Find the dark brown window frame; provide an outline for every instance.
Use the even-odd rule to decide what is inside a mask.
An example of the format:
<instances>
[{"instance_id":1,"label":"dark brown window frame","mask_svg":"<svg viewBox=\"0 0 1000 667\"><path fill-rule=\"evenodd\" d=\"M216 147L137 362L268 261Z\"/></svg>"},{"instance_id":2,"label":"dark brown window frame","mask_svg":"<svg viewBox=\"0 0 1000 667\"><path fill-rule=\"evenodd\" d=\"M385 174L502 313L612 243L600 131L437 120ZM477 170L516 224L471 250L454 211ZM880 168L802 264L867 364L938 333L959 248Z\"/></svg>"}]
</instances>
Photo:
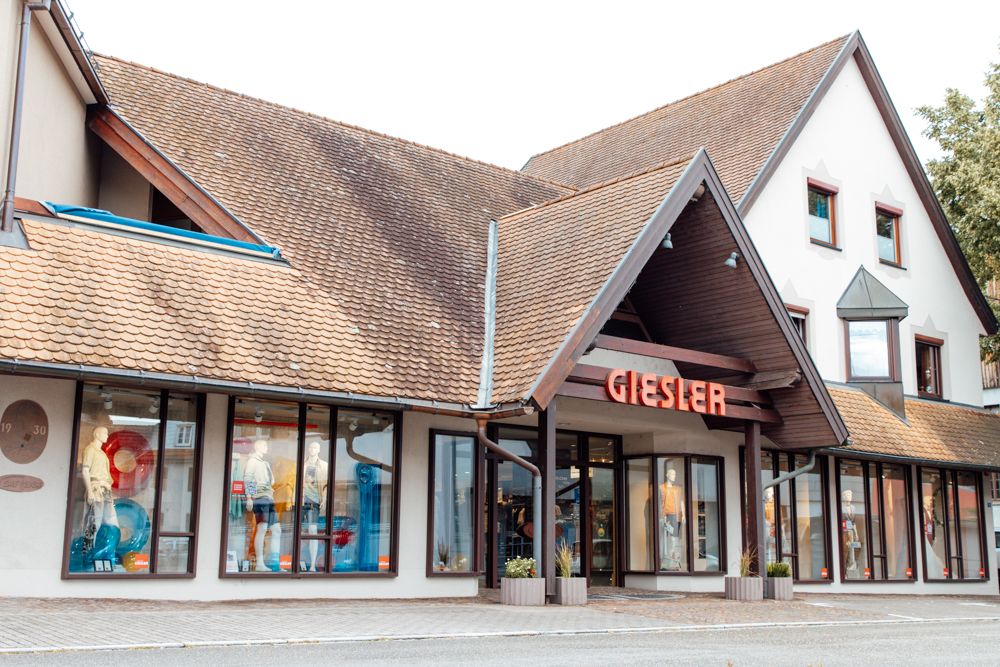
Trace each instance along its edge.
<instances>
[{"instance_id":1,"label":"dark brown window frame","mask_svg":"<svg viewBox=\"0 0 1000 667\"><path fill-rule=\"evenodd\" d=\"M826 547L825 551L826 567L828 575L826 579L793 579L793 581L812 584L824 584L833 583L832 568L833 563L830 525L831 509L829 491L829 477L827 457L817 456L817 465L820 469L822 488L822 501L825 520L824 525ZM739 452L740 474L740 487L743 491L740 496L741 538L744 549L747 545L746 524L747 520L746 509L746 482L745 447L741 446ZM797 456L805 456L795 452L785 452L781 450L762 450L762 455L775 455L781 453L788 453ZM793 578L798 574L797 553L796 560L793 566ZM776 488L776 503L780 503L780 488ZM772 471L776 461L772 458ZM795 459L791 461L794 466ZM782 553L779 548L778 555Z\"/></svg>"},{"instance_id":2,"label":"dark brown window frame","mask_svg":"<svg viewBox=\"0 0 1000 667\"><path fill-rule=\"evenodd\" d=\"M804 345L808 347L807 332L808 317L810 312L808 308L785 303L784 306L789 313Z\"/></svg>"},{"instance_id":3,"label":"dark brown window frame","mask_svg":"<svg viewBox=\"0 0 1000 667\"><path fill-rule=\"evenodd\" d=\"M807 198L808 196L808 191L812 190L828 196L829 206L830 211L829 220L831 241L828 242L813 238L810 233L810 243L831 249L840 251L841 249L838 244L837 223L837 205L836 200L839 193L839 188L837 187L812 178L807 178Z\"/></svg>"},{"instance_id":4,"label":"dark brown window frame","mask_svg":"<svg viewBox=\"0 0 1000 667\"><path fill-rule=\"evenodd\" d=\"M921 335L916 333L914 350L916 359L919 359L919 354L917 350L917 345L924 345L933 349L934 364L935 372L934 385L937 389L937 393L926 392L921 388L924 386L919 375L919 364L917 367L917 387L918 395L922 397L937 399L943 399L943 390L941 381L942 377L941 366L941 353L944 342L943 340Z\"/></svg>"},{"instance_id":5,"label":"dark brown window frame","mask_svg":"<svg viewBox=\"0 0 1000 667\"><path fill-rule=\"evenodd\" d=\"M621 574L652 574L658 576L692 576L701 577L726 576L728 572L727 530L725 478L725 457L698 453L656 453L644 455L631 455L623 458L622 472L623 522L626 529L629 525L629 508L625 498L624 489L627 485L625 460L651 459L651 464L653 492L652 496L654 510L651 514L650 523L647 527L653 536L653 570L637 570L623 569ZM719 528L720 532L719 547L719 571L694 571L694 520L688 520L686 529L687 535L686 553L688 569L684 571L660 570L660 535L658 510L662 503L659 490L657 471L657 460L669 458L684 458L685 484L684 494L686 511L691 513L693 506L692 500L691 465L692 458L716 461L716 481L719 494ZM630 555L623 529L622 538L626 545L623 564L627 566L630 562Z\"/></svg>"},{"instance_id":6,"label":"dark brown window frame","mask_svg":"<svg viewBox=\"0 0 1000 667\"><path fill-rule=\"evenodd\" d=\"M166 446L165 437L170 390L160 388L160 402L161 408L157 457L155 508L151 520L149 573L101 573L69 572L73 526L73 505L77 482L76 466L78 458L84 386L88 384L100 387L119 388L123 390L148 389L153 387L111 383L88 383L81 380L76 382L71 451L70 482L68 488L61 580L82 580L111 579L121 581L157 579L194 579L197 573L197 554L199 530L201 479L203 466L206 400L204 393L173 390L175 394L192 395L196 401L195 455L191 513L191 530L186 532L163 532L159 531L161 498L163 491L163 472ZM180 537L189 539L188 571L181 573L156 573L160 537Z\"/></svg>"},{"instance_id":7,"label":"dark brown window frame","mask_svg":"<svg viewBox=\"0 0 1000 667\"><path fill-rule=\"evenodd\" d=\"M982 471L960 468L950 468L931 466L916 466L917 482L920 489L918 511L920 515L921 551L923 566L923 582L928 583L983 583L991 581L991 569L989 565L989 549L994 548L987 541L985 522L986 511L982 483ZM941 481L944 485L945 477L950 475L954 492L950 502L954 503L956 516L959 511L957 473L964 472L974 474L976 481L976 504L979 516L981 560L983 564L984 577L975 578L957 577L944 579L930 578L927 563L927 546L923 536L926 530L922 502L923 470L936 471L941 474ZM946 507L943 519L946 561L951 572L951 560L959 560L959 574L964 575L964 559L962 555L963 547L956 531L956 544L957 556L952 556L949 532L951 527Z\"/></svg>"},{"instance_id":8,"label":"dark brown window frame","mask_svg":"<svg viewBox=\"0 0 1000 667\"><path fill-rule=\"evenodd\" d=\"M890 462L864 457L838 457L834 459L836 491L837 513L837 537L839 556L838 568L840 582L849 584L866 583L912 583L917 581L915 557L916 553L913 514L913 501L912 466L904 463ZM868 538L866 542L866 553L870 570L875 558L883 559L883 572L887 571L884 561L886 554L874 555L871 537L872 532L871 527L871 498L870 481L873 477L877 480L878 492L879 516L884 517L883 498L882 467L884 463L901 466L904 470L907 517L906 525L911 574L910 578L880 578L847 579L844 567L844 555L843 540L840 532L843 525L841 474L841 462L860 463L864 471L865 527ZM880 543L884 551L886 543L885 521L880 521ZM870 467L874 467L874 474L869 473Z\"/></svg>"},{"instance_id":9,"label":"dark brown window frame","mask_svg":"<svg viewBox=\"0 0 1000 667\"><path fill-rule=\"evenodd\" d=\"M476 577L485 574L483 566L483 535L484 491L483 480L484 464L483 447L479 444L477 433L440 429L429 429L429 457L426 572L426 577ZM433 532L434 504L434 489L436 458L436 439L438 435L471 438L474 444L473 496L471 500L474 507L473 516L472 538L473 552L470 556L472 567L469 571L448 572L433 570L434 554L434 536Z\"/></svg>"},{"instance_id":10,"label":"dark brown window frame","mask_svg":"<svg viewBox=\"0 0 1000 667\"><path fill-rule=\"evenodd\" d=\"M309 405L327 407L330 411L331 449L331 460L328 471L327 498L327 535L304 535L301 528L302 506L302 497L297 484L295 498L295 524L292 560L292 569L288 572L226 572L226 556L228 548L228 512L224 510L228 506L231 483L231 465L225 465L225 470L222 503L222 532L219 565L219 579L282 579L395 578L398 574L398 541L400 503L402 431L402 411L396 411L309 402L282 401L298 405L299 411L297 480L302 480L306 444L305 429L305 415ZM330 530L332 517L336 459L335 443L338 413L340 409L361 411L393 416L394 422L393 443L394 447L393 460L392 524L390 528L390 563L387 571L341 572L332 572L329 543L333 539ZM299 572L301 544L303 540L315 540L326 541L328 545L324 564L325 572ZM227 434L226 461L231 461L233 442L236 396L229 396L227 416Z\"/></svg>"},{"instance_id":11,"label":"dark brown window frame","mask_svg":"<svg viewBox=\"0 0 1000 667\"><path fill-rule=\"evenodd\" d=\"M899 318L844 318L846 372L847 382L896 382L901 381L900 358L900 349ZM852 376L851 368L850 322L872 322L874 321L883 321L887 323L887 345L889 376Z\"/></svg>"},{"instance_id":12,"label":"dark brown window frame","mask_svg":"<svg viewBox=\"0 0 1000 667\"><path fill-rule=\"evenodd\" d=\"M880 263L889 266L896 268L905 268L902 263L901 232L901 220L904 212L900 209L882 203L876 202L875 207L876 216L881 214L893 219L893 236L895 257L894 261L883 259L878 252L878 248L876 246L876 255ZM876 236L879 237L876 224Z\"/></svg>"}]
</instances>

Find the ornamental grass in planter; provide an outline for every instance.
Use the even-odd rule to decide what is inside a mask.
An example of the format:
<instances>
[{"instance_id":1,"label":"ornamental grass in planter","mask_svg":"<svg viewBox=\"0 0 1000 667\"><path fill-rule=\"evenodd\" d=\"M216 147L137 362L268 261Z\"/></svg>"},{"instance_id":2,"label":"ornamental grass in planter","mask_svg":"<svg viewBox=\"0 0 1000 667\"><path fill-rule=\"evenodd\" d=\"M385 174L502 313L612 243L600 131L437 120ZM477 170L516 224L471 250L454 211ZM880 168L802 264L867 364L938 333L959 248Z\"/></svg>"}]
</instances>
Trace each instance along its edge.
<instances>
[{"instance_id":1,"label":"ornamental grass in planter","mask_svg":"<svg viewBox=\"0 0 1000 667\"><path fill-rule=\"evenodd\" d=\"M726 600L750 601L762 601L764 582L760 577L751 573L751 566L756 556L756 551L744 549L740 553L738 564L740 576L728 576L724 577L725 585L725 596Z\"/></svg>"},{"instance_id":2,"label":"ornamental grass in planter","mask_svg":"<svg viewBox=\"0 0 1000 667\"><path fill-rule=\"evenodd\" d=\"M556 560L557 577L553 602L560 605L587 605L587 595L586 578L580 577L572 577L572 563L574 556L573 548L564 543L557 549Z\"/></svg>"},{"instance_id":3,"label":"ornamental grass in planter","mask_svg":"<svg viewBox=\"0 0 1000 667\"><path fill-rule=\"evenodd\" d=\"M507 561L505 575L501 580L501 603L509 605L536 606L541 606L545 604L545 578L538 578L534 558L515 558Z\"/></svg>"},{"instance_id":4,"label":"ornamental grass in planter","mask_svg":"<svg viewBox=\"0 0 1000 667\"><path fill-rule=\"evenodd\" d=\"M789 601L793 599L793 582L790 565L784 562L771 562L767 564L766 599Z\"/></svg>"}]
</instances>

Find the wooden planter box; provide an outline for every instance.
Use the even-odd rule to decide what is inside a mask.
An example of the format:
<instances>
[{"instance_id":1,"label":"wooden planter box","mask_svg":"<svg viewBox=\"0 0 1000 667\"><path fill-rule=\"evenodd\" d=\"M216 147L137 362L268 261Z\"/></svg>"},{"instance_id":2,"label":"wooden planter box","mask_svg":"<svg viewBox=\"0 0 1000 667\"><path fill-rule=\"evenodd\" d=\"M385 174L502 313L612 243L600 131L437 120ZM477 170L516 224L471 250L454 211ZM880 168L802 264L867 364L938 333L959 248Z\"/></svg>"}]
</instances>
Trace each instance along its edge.
<instances>
[{"instance_id":1,"label":"wooden planter box","mask_svg":"<svg viewBox=\"0 0 1000 667\"><path fill-rule=\"evenodd\" d=\"M553 600L554 603L560 605L587 605L587 593L586 578L582 577L570 578L558 577L556 580L555 594Z\"/></svg>"},{"instance_id":2,"label":"wooden planter box","mask_svg":"<svg viewBox=\"0 0 1000 667\"><path fill-rule=\"evenodd\" d=\"M507 605L538 606L545 606L545 578L509 578L503 577L501 581L501 603Z\"/></svg>"},{"instance_id":3,"label":"wooden planter box","mask_svg":"<svg viewBox=\"0 0 1000 667\"><path fill-rule=\"evenodd\" d=\"M790 577L767 577L766 595L767 599L789 601L793 600L793 579Z\"/></svg>"},{"instance_id":4,"label":"wooden planter box","mask_svg":"<svg viewBox=\"0 0 1000 667\"><path fill-rule=\"evenodd\" d=\"M758 577L725 577L725 598L728 600L751 601L763 601L764 583L763 579Z\"/></svg>"}]
</instances>

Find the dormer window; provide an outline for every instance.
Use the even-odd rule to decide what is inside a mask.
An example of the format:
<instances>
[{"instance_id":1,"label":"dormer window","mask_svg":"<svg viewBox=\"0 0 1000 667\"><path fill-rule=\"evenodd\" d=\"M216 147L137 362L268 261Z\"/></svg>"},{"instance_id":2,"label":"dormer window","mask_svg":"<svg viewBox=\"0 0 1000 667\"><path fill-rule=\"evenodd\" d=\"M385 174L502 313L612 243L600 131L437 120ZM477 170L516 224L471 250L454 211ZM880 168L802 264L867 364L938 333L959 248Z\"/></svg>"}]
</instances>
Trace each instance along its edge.
<instances>
[{"instance_id":1,"label":"dormer window","mask_svg":"<svg viewBox=\"0 0 1000 667\"><path fill-rule=\"evenodd\" d=\"M891 322L886 320L847 321L849 381L879 380L888 381L893 380L892 365L893 338Z\"/></svg>"},{"instance_id":2,"label":"dormer window","mask_svg":"<svg viewBox=\"0 0 1000 667\"><path fill-rule=\"evenodd\" d=\"M835 200L839 189L834 186L809 178L807 182L808 190L808 213L810 236L810 240L814 243L834 248L837 247L835 211Z\"/></svg>"}]
</instances>

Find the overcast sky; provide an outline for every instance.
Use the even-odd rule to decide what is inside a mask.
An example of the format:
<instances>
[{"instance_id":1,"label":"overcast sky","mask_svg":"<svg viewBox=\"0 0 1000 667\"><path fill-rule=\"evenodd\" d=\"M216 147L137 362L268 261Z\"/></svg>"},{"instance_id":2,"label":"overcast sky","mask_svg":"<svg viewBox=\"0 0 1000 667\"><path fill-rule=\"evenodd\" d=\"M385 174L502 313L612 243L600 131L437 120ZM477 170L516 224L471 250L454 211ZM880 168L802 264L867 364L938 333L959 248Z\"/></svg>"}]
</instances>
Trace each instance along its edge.
<instances>
[{"instance_id":1,"label":"overcast sky","mask_svg":"<svg viewBox=\"0 0 1000 667\"><path fill-rule=\"evenodd\" d=\"M937 156L936 146L919 135L925 125L912 111L921 104L941 104L947 87L955 87L980 100L985 94L982 82L990 62L1000 60L1000 4L997 0L918 2L841 1L834 3L778 2L565 2L429 3L148 0L132 2L68 0L93 50L378 131L517 170L533 155L860 29L921 159Z\"/></svg>"}]
</instances>

